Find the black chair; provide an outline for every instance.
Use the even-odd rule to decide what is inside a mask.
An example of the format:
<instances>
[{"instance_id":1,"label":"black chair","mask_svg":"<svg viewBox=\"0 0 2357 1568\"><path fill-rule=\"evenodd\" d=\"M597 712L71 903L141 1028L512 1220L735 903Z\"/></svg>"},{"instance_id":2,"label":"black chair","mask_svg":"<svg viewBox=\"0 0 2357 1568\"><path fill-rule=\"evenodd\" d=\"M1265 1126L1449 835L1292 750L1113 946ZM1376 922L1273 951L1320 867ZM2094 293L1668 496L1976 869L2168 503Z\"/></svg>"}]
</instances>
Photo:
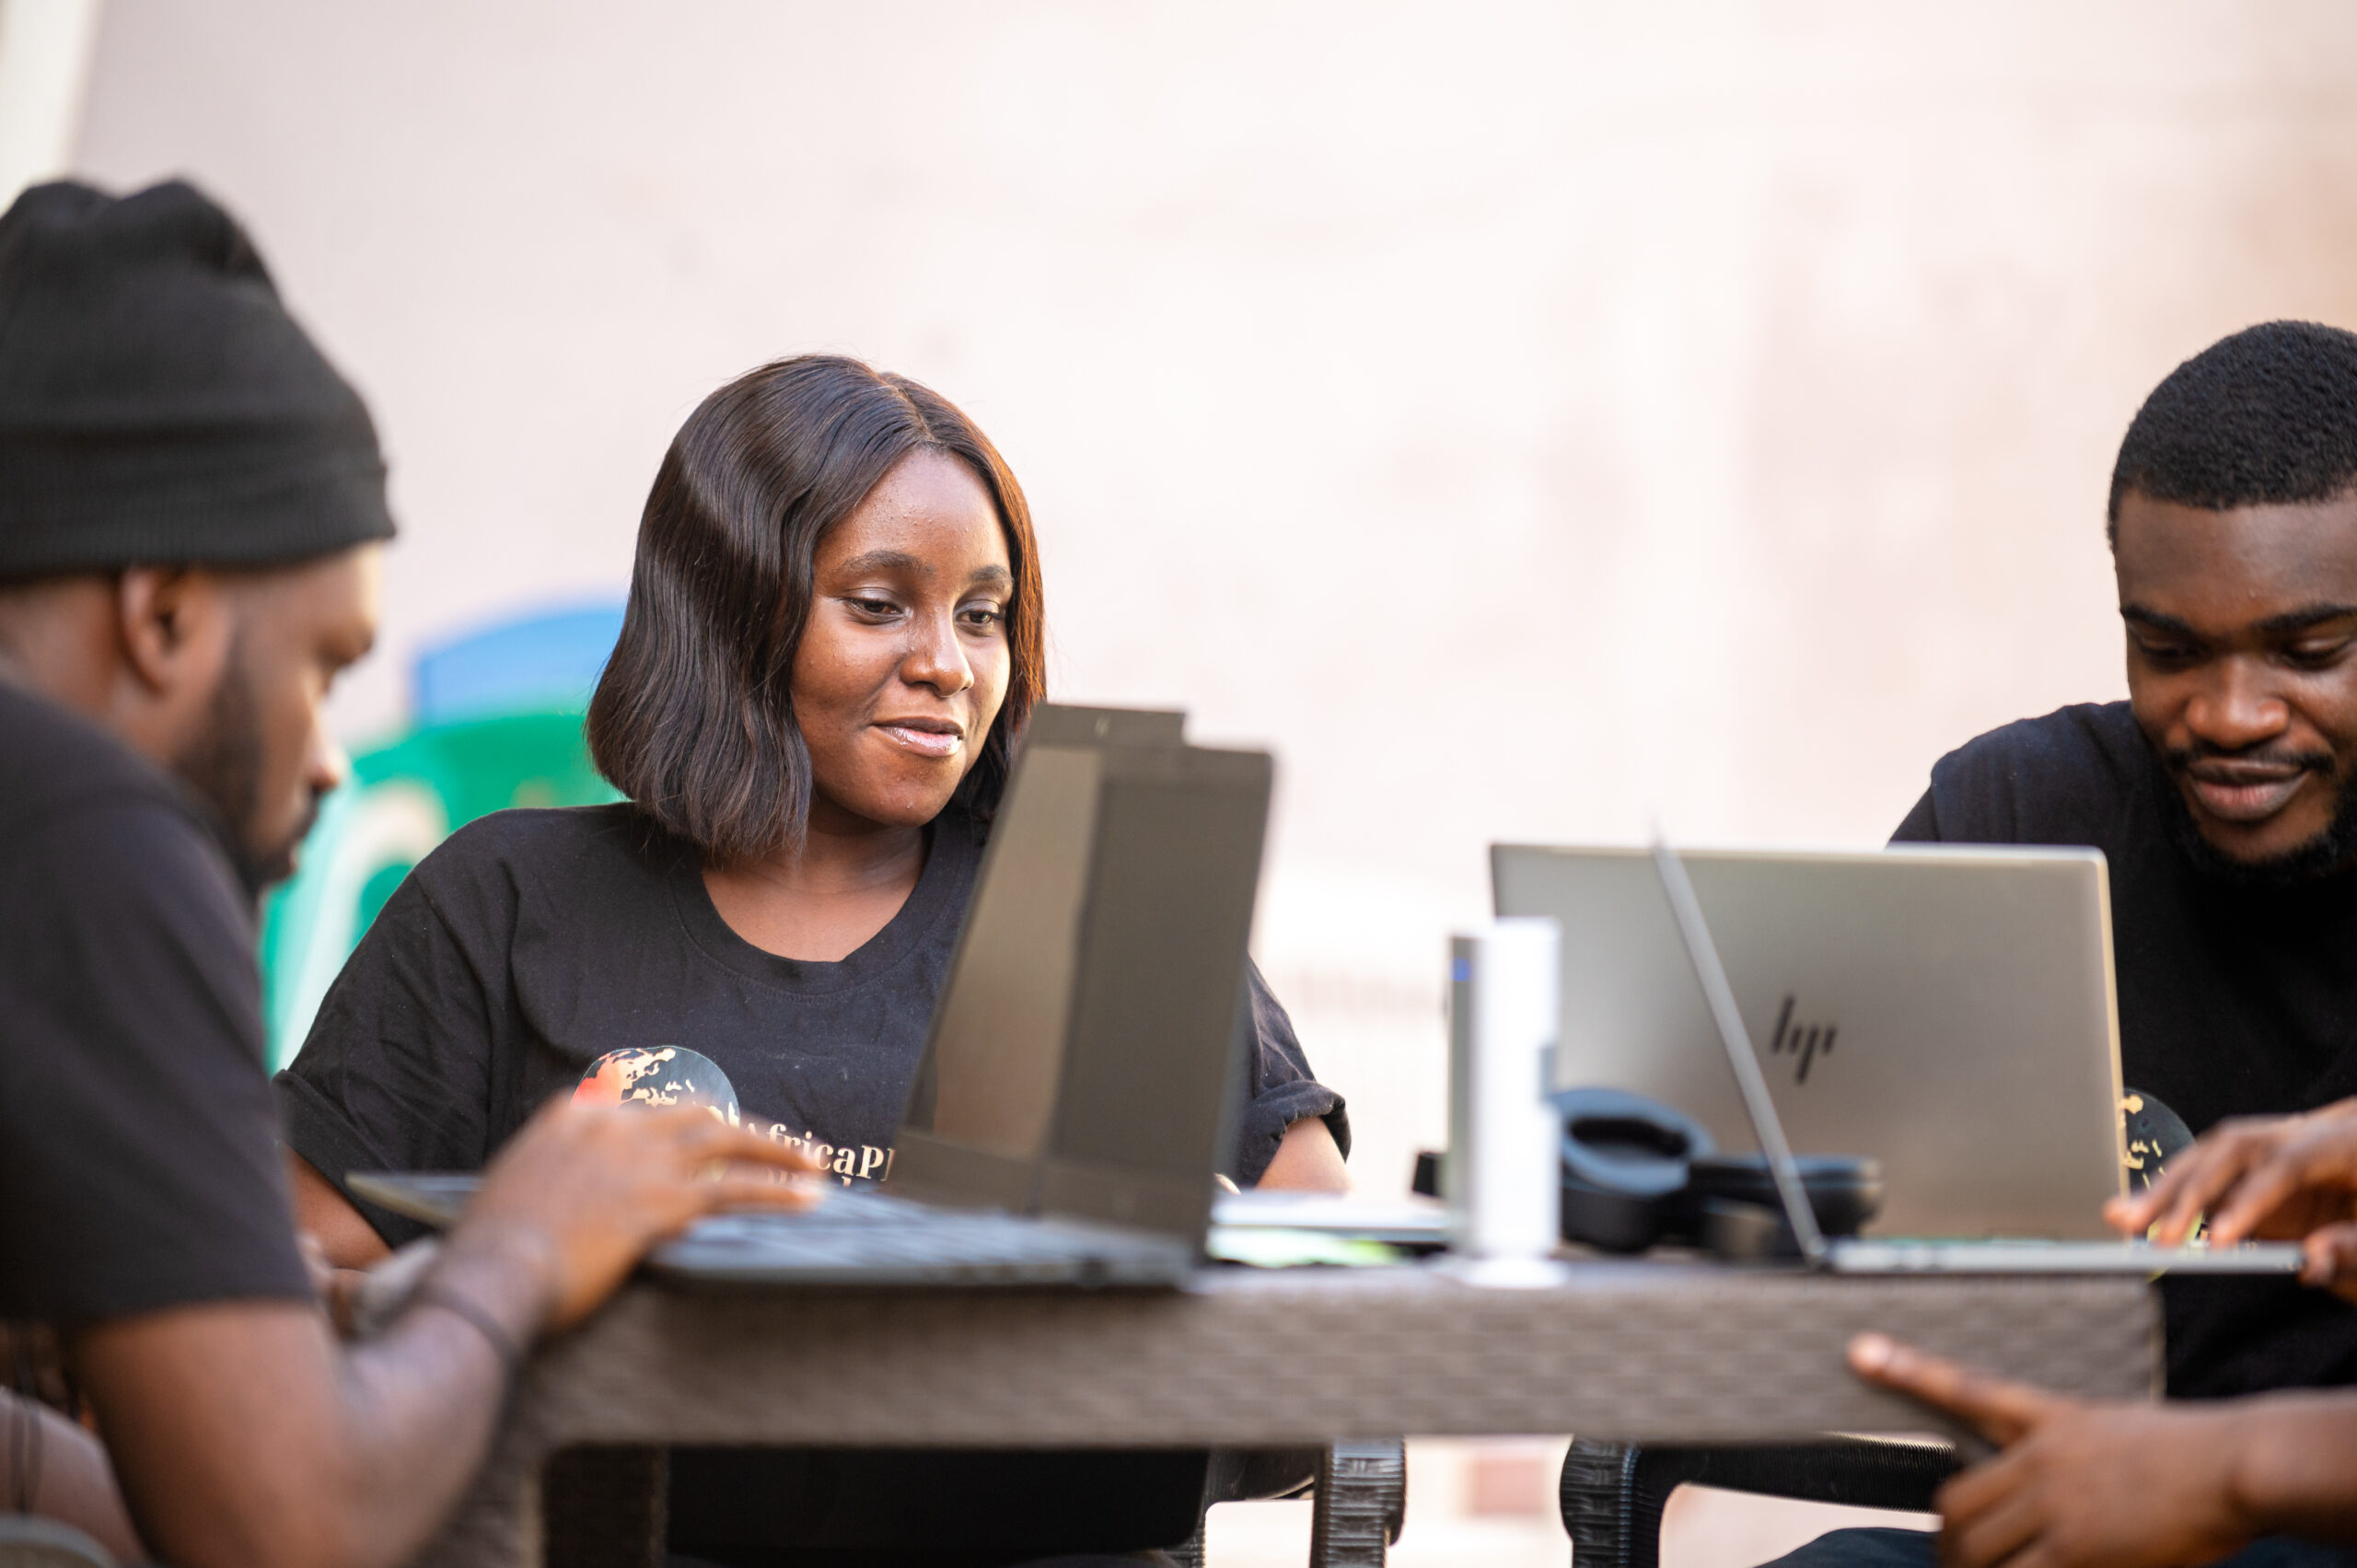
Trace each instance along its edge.
<instances>
[{"instance_id":1,"label":"black chair","mask_svg":"<svg viewBox=\"0 0 2357 1568\"><path fill-rule=\"evenodd\" d=\"M1314 1510L1309 1568L1382 1568L1387 1546L1398 1539L1405 1513L1404 1443L1393 1440L1340 1442L1322 1448L1262 1451L1213 1450L1193 1535L1167 1553L1183 1568L1204 1568L1203 1515L1217 1503L1313 1495ZM541 1481L544 1559L565 1568L660 1568L666 1558L667 1449L628 1446L568 1448L552 1457ZM21 1568L112 1568L99 1562L29 1560ZM19 1567L0 1555L0 1568Z\"/></svg>"},{"instance_id":2,"label":"black chair","mask_svg":"<svg viewBox=\"0 0 2357 1568\"><path fill-rule=\"evenodd\" d=\"M1676 1487L1688 1483L1806 1501L1916 1512L1930 1511L1938 1487L1962 1467L1955 1449L1943 1444L1831 1437L1809 1443L1766 1446L1644 1446L1574 1441L1565 1459L1560 1485L1561 1512L1580 1568L1658 1568L1660 1526L1664 1508Z\"/></svg>"},{"instance_id":3,"label":"black chair","mask_svg":"<svg viewBox=\"0 0 2357 1568\"><path fill-rule=\"evenodd\" d=\"M1206 1482L1204 1509L1224 1502L1296 1497L1310 1492L1314 1508L1309 1568L1383 1568L1388 1545L1397 1543L1404 1520L1406 1481L1403 1442L1399 1439L1340 1441L1321 1449L1214 1452ZM1169 1554L1184 1568L1204 1568L1204 1527L1200 1521L1195 1535Z\"/></svg>"}]
</instances>

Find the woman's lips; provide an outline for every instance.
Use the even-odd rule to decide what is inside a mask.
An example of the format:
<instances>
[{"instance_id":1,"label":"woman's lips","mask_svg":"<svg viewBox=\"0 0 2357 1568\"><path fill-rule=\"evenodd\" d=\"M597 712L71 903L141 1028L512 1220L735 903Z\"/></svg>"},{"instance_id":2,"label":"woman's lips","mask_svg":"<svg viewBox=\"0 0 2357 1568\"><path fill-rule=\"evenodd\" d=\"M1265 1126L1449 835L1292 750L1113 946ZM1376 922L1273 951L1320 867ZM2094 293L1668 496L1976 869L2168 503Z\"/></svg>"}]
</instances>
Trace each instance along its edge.
<instances>
[{"instance_id":1,"label":"woman's lips","mask_svg":"<svg viewBox=\"0 0 2357 1568\"><path fill-rule=\"evenodd\" d=\"M2262 821L2283 809L2309 775L2306 770L2288 773L2232 779L2188 773L2187 784L2206 813L2222 820L2242 823Z\"/></svg>"},{"instance_id":2,"label":"woman's lips","mask_svg":"<svg viewBox=\"0 0 2357 1568\"><path fill-rule=\"evenodd\" d=\"M963 736L957 731L918 727L909 725L885 723L876 727L900 747L913 753L929 758L946 758L953 756L963 747Z\"/></svg>"}]
</instances>

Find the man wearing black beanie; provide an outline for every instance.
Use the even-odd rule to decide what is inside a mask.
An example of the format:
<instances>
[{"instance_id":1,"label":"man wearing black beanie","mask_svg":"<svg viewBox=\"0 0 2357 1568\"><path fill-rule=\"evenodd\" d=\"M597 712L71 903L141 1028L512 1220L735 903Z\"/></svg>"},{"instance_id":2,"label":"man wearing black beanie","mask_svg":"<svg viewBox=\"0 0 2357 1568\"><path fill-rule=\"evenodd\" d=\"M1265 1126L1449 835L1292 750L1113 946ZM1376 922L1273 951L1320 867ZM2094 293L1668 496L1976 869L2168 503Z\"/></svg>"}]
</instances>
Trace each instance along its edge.
<instances>
[{"instance_id":1,"label":"man wearing black beanie","mask_svg":"<svg viewBox=\"0 0 2357 1568\"><path fill-rule=\"evenodd\" d=\"M270 717L303 717L300 702L272 702L254 686L261 674L322 683L366 652L375 626L376 545L394 533L385 502L385 470L366 409L284 310L259 258L234 220L185 183L167 184L118 203L83 185L58 183L29 191L0 222L0 626L22 660L74 659L79 677L95 675L77 631L115 590L108 575L139 564L215 568L199 581L142 574L127 585L150 616L169 621L186 594L284 599L275 614L212 617L207 627L261 644L158 647L157 655L220 667L210 703L199 711L159 710L146 681L117 692L78 691L72 705L116 719L132 743L178 771L222 815L231 855L251 889L287 873L315 798L339 782L337 759L316 744L296 770L282 753L315 736L262 732ZM295 786L261 799L264 778Z\"/></svg>"},{"instance_id":2,"label":"man wearing black beanie","mask_svg":"<svg viewBox=\"0 0 2357 1568\"><path fill-rule=\"evenodd\" d=\"M366 409L287 314L244 231L193 187L172 181L120 200L71 182L29 190L0 219L0 1316L17 1344L52 1338L106 1444L14 1397L0 1427L1 1511L68 1517L123 1557L215 1565L369 1568L410 1556L447 1513L483 1452L507 1379L534 1336L593 1310L653 1241L718 1206L800 1203L803 1191L745 1167L806 1168L795 1152L702 1114L551 1108L509 1148L400 1317L365 1343L338 1344L296 1245L265 1074L252 927L255 894L288 870L317 802L343 775L319 713L328 684L374 640L378 554L390 533L382 462Z\"/></svg>"}]
</instances>

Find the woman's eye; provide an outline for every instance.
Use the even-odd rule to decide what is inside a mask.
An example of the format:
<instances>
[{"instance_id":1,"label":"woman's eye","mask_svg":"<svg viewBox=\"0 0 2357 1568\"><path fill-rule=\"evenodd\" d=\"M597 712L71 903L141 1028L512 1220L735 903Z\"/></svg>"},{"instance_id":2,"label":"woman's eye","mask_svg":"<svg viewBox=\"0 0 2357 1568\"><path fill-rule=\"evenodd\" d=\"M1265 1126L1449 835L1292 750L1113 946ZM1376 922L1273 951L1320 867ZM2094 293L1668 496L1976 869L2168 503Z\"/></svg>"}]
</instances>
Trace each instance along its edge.
<instances>
[{"instance_id":1,"label":"woman's eye","mask_svg":"<svg viewBox=\"0 0 2357 1568\"><path fill-rule=\"evenodd\" d=\"M888 599L859 597L853 597L848 602L864 614L877 618L886 618L897 612L898 605Z\"/></svg>"},{"instance_id":2,"label":"woman's eye","mask_svg":"<svg viewBox=\"0 0 2357 1568\"><path fill-rule=\"evenodd\" d=\"M963 618L970 626L978 630L991 630L1001 624L1004 618L1004 611L994 607L972 607L963 612Z\"/></svg>"}]
</instances>

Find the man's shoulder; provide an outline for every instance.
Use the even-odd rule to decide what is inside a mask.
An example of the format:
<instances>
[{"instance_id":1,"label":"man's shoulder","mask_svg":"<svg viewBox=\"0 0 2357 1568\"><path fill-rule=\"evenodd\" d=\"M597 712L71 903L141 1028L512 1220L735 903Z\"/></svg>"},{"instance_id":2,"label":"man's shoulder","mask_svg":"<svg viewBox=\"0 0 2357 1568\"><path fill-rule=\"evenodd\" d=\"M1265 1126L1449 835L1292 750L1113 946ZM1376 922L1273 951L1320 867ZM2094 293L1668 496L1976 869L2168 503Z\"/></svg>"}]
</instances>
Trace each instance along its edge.
<instances>
[{"instance_id":1,"label":"man's shoulder","mask_svg":"<svg viewBox=\"0 0 2357 1568\"><path fill-rule=\"evenodd\" d=\"M124 919L139 905L182 914L200 907L250 940L250 913L214 821L180 784L102 726L42 697L0 683L0 893L18 919L52 920L62 903L114 911Z\"/></svg>"},{"instance_id":2,"label":"man's shoulder","mask_svg":"<svg viewBox=\"0 0 2357 1568\"><path fill-rule=\"evenodd\" d=\"M2147 786L2152 769L2150 753L2127 703L2072 704L2044 715L2019 720L1976 737L1933 764L1929 802L1936 818L1937 837L1947 842L2100 843L2118 831L2121 814Z\"/></svg>"},{"instance_id":3,"label":"man's shoulder","mask_svg":"<svg viewBox=\"0 0 2357 1568\"><path fill-rule=\"evenodd\" d=\"M188 816L187 804L165 774L121 740L92 721L39 695L0 682L0 836L63 810L105 805L145 805L176 816Z\"/></svg>"},{"instance_id":4,"label":"man's shoulder","mask_svg":"<svg viewBox=\"0 0 2357 1568\"><path fill-rule=\"evenodd\" d=\"M2127 702L2072 704L2040 716L2017 720L1982 734L1947 754L1935 765L1934 773L2019 778L2057 776L2093 768L2110 772L2141 755L2145 745Z\"/></svg>"}]
</instances>

